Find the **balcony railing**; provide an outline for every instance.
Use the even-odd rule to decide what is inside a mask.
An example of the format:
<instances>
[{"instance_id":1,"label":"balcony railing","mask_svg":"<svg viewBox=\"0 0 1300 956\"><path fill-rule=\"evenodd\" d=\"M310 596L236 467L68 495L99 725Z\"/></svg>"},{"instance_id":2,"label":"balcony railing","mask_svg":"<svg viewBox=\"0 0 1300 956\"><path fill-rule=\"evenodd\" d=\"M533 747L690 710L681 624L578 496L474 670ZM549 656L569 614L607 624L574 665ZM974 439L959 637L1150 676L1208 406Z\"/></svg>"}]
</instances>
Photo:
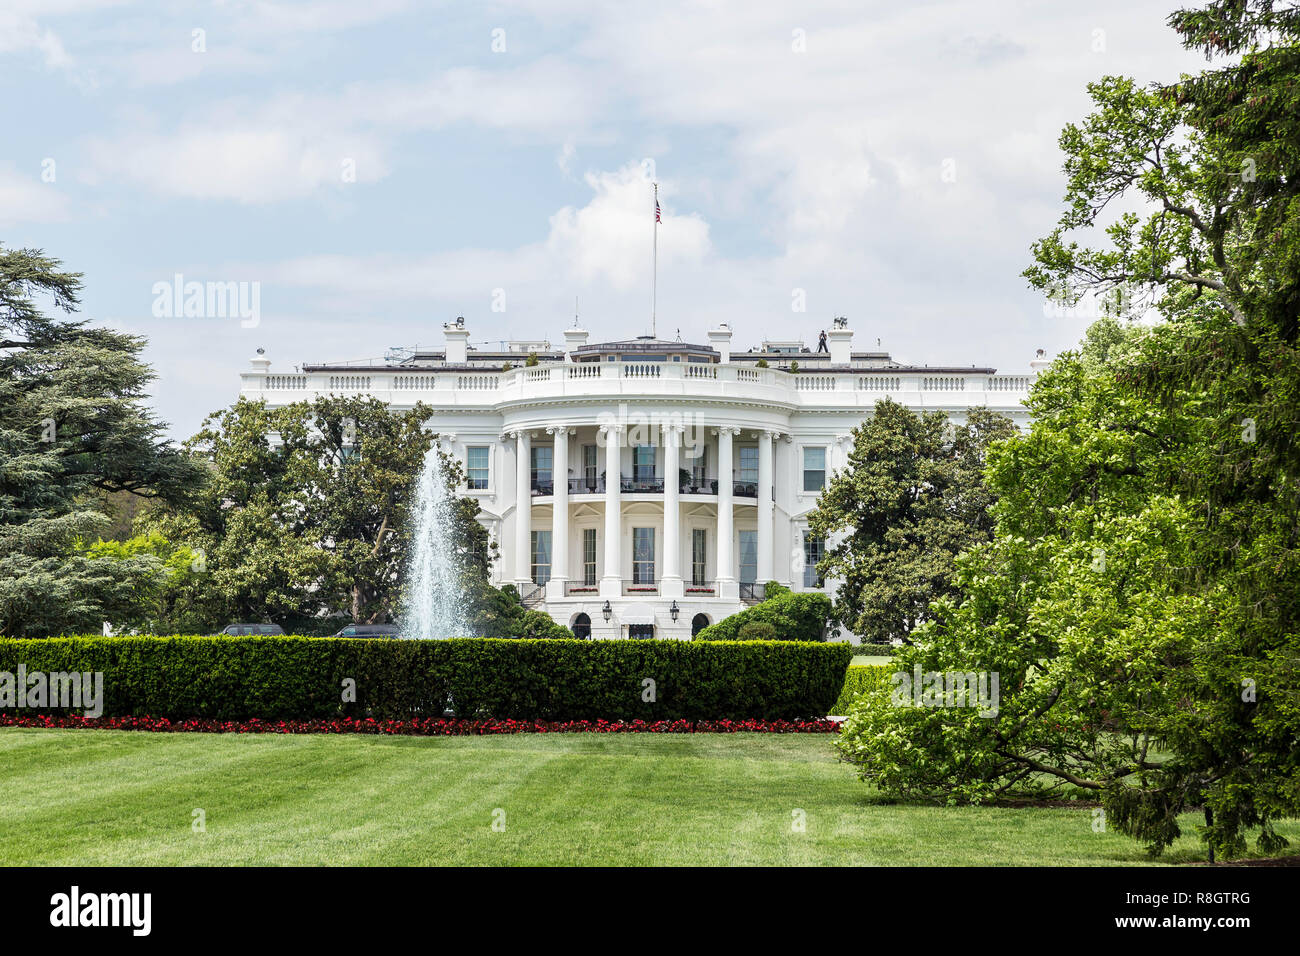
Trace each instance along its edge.
<instances>
[{"instance_id":1,"label":"balcony railing","mask_svg":"<svg viewBox=\"0 0 1300 956\"><path fill-rule=\"evenodd\" d=\"M660 477L634 477L620 476L620 490L625 493L664 493L664 479Z\"/></svg>"},{"instance_id":2,"label":"balcony railing","mask_svg":"<svg viewBox=\"0 0 1300 956\"><path fill-rule=\"evenodd\" d=\"M639 494L662 494L665 490L665 479L661 477L641 478L622 475L619 485L621 493ZM718 478L689 477L679 481L679 493L689 495L718 495ZM567 481L569 494L603 494L606 489L605 475L595 477L569 477ZM733 496L743 498L758 498L758 483L749 481L733 481ZM554 492L554 481L532 479L531 484L532 496L552 496Z\"/></svg>"},{"instance_id":3,"label":"balcony railing","mask_svg":"<svg viewBox=\"0 0 1300 956\"><path fill-rule=\"evenodd\" d=\"M565 581L564 592L566 596L575 596L588 595L595 596L599 594L599 584L594 582L589 584L584 582L576 581Z\"/></svg>"},{"instance_id":4,"label":"balcony railing","mask_svg":"<svg viewBox=\"0 0 1300 956\"><path fill-rule=\"evenodd\" d=\"M739 596L742 601L749 604L757 604L764 600L765 585L761 583L751 582L739 582Z\"/></svg>"},{"instance_id":5,"label":"balcony railing","mask_svg":"<svg viewBox=\"0 0 1300 956\"><path fill-rule=\"evenodd\" d=\"M471 360L466 365L477 367L430 365L390 366L377 359L359 363L330 363L330 367L310 366L293 374L261 370L242 373L243 391L319 392L340 391L426 393L439 407L484 406L523 395L562 398L573 395L653 394L731 397L739 386L759 389L755 397L793 395L798 404L839 408L867 408L883 394L944 393L978 393L956 399L971 404L1019 405L1034 380L1033 374L988 374L986 370L903 370L862 366L859 360L852 361L856 371L827 371L809 367L795 373L773 368L758 368L732 364L660 363L582 363L548 362L536 367L501 368L498 364Z\"/></svg>"},{"instance_id":6,"label":"balcony railing","mask_svg":"<svg viewBox=\"0 0 1300 956\"><path fill-rule=\"evenodd\" d=\"M692 476L681 479L678 490L682 494L691 494L716 495L718 487L717 477Z\"/></svg>"},{"instance_id":7,"label":"balcony railing","mask_svg":"<svg viewBox=\"0 0 1300 956\"><path fill-rule=\"evenodd\" d=\"M659 590L658 583L653 581L648 582L632 580L624 580L622 583L622 592L624 596L647 595L657 594Z\"/></svg>"},{"instance_id":8,"label":"balcony railing","mask_svg":"<svg viewBox=\"0 0 1300 956\"><path fill-rule=\"evenodd\" d=\"M692 582L685 584L684 589L685 596L690 597L711 597L716 595L716 586L713 581L702 580L698 582Z\"/></svg>"}]
</instances>

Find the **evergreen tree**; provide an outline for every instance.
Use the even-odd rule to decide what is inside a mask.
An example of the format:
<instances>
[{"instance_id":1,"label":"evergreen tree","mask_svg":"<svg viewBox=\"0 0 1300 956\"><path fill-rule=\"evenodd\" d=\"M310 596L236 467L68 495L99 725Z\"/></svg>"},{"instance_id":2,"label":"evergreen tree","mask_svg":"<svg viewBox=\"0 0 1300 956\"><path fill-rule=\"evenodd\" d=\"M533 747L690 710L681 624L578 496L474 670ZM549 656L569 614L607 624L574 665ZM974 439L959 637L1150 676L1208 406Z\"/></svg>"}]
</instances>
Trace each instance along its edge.
<instances>
[{"instance_id":1,"label":"evergreen tree","mask_svg":"<svg viewBox=\"0 0 1300 956\"><path fill-rule=\"evenodd\" d=\"M144 405L152 372L141 360L142 339L46 313L45 308L69 314L77 310L82 276L63 271L59 262L35 250L0 250L0 633L9 636L41 636L75 630L98 630L110 611L164 570L157 558L143 553L124 560L100 560L77 549L78 542L95 538L108 524L101 493L123 492L175 502L186 500L200 480L200 473L186 456L163 439L164 428Z\"/></svg>"}]
</instances>

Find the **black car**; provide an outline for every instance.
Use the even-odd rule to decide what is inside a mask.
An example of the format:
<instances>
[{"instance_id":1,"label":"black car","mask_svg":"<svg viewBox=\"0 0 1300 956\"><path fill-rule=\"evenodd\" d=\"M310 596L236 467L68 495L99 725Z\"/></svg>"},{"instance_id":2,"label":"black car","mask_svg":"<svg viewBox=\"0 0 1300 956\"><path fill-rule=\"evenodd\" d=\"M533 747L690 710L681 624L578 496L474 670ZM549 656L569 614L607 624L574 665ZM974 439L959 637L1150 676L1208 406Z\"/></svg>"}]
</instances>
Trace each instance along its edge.
<instances>
[{"instance_id":1,"label":"black car","mask_svg":"<svg viewBox=\"0 0 1300 956\"><path fill-rule=\"evenodd\" d=\"M398 638L400 629L395 625L385 624L383 625L347 625L335 634L334 637L357 638Z\"/></svg>"},{"instance_id":2,"label":"black car","mask_svg":"<svg viewBox=\"0 0 1300 956\"><path fill-rule=\"evenodd\" d=\"M219 634L219 636L284 636L285 632L280 626L273 624L237 623L226 626Z\"/></svg>"}]
</instances>

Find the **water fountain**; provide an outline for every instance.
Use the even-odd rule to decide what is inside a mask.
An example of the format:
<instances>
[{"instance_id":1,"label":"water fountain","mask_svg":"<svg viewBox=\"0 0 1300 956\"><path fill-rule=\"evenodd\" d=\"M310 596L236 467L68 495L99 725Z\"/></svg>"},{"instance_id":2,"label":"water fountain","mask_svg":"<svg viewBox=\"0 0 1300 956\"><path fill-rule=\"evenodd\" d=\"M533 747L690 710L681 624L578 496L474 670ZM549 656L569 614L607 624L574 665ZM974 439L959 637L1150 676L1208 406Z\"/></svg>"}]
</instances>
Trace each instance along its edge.
<instances>
[{"instance_id":1,"label":"water fountain","mask_svg":"<svg viewBox=\"0 0 1300 956\"><path fill-rule=\"evenodd\" d=\"M402 635L409 638L432 639L466 636L470 634L465 595L454 546L454 521L456 498L443 466L436 441L426 454L417 490L406 597L401 630Z\"/></svg>"}]
</instances>

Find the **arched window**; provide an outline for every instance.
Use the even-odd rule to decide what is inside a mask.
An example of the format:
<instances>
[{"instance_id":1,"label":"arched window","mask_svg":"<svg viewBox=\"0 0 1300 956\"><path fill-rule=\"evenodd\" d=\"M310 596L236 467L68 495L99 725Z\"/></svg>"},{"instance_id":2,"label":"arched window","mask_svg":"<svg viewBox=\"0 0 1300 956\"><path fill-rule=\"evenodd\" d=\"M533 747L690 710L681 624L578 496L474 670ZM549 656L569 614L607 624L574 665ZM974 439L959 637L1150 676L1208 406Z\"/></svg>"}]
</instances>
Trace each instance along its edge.
<instances>
[{"instance_id":1,"label":"arched window","mask_svg":"<svg viewBox=\"0 0 1300 956\"><path fill-rule=\"evenodd\" d=\"M701 630L709 625L710 621L707 615L703 613L698 613L692 618L691 627L692 636L697 635Z\"/></svg>"},{"instance_id":2,"label":"arched window","mask_svg":"<svg viewBox=\"0 0 1300 956\"><path fill-rule=\"evenodd\" d=\"M571 629L576 637L580 639L589 639L591 634L591 623L589 615L585 613L579 613L573 619L571 623Z\"/></svg>"}]
</instances>

